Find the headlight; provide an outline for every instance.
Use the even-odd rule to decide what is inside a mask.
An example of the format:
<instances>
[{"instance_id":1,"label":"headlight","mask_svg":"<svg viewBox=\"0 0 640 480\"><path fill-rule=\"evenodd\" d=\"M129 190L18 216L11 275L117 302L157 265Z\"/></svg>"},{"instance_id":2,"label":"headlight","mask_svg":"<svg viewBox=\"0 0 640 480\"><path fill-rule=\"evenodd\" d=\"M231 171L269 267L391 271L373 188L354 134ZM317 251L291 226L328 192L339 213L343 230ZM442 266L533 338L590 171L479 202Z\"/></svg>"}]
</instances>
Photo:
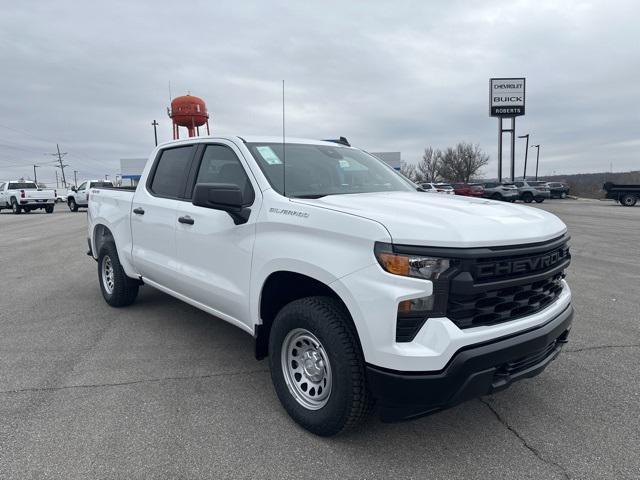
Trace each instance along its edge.
<instances>
[{"instance_id":1,"label":"headlight","mask_svg":"<svg viewBox=\"0 0 640 480\"><path fill-rule=\"evenodd\" d=\"M450 263L449 259L414 255L410 255L394 253L391 244L379 242L376 242L374 252L379 263L385 271L393 274L430 280L435 280L450 267Z\"/></svg>"}]
</instances>

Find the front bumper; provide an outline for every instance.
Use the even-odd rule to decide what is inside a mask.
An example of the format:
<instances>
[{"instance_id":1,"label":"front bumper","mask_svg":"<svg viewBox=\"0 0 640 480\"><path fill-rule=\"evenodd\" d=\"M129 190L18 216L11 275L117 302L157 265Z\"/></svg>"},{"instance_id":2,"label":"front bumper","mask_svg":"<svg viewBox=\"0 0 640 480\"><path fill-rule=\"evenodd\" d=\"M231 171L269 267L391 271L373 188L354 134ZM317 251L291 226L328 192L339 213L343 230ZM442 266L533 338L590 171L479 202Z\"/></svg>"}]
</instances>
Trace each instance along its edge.
<instances>
[{"instance_id":1,"label":"front bumper","mask_svg":"<svg viewBox=\"0 0 640 480\"><path fill-rule=\"evenodd\" d=\"M463 348L457 351L442 370L427 372L400 372L367 365L367 378L370 390L380 405L380 415L383 421L398 421L420 416L450 407L469 399L501 390L518 380L535 376L543 371L549 363L557 357L568 336L573 316L573 309L570 305L558 315L542 326L520 333Z\"/></svg>"}]
</instances>

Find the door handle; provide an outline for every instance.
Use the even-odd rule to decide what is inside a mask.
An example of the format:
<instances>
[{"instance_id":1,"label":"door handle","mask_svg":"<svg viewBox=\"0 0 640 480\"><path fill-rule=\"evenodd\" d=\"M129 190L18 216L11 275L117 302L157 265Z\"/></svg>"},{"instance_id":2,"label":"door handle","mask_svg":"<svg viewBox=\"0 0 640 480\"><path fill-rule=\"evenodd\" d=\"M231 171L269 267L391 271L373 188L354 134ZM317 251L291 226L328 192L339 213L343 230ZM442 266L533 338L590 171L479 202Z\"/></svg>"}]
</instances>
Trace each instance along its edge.
<instances>
[{"instance_id":1,"label":"door handle","mask_svg":"<svg viewBox=\"0 0 640 480\"><path fill-rule=\"evenodd\" d=\"M187 215L188 216L182 216L178 218L178 222L181 223L191 225L195 224L194 223L194 219Z\"/></svg>"},{"instance_id":2,"label":"door handle","mask_svg":"<svg viewBox=\"0 0 640 480\"><path fill-rule=\"evenodd\" d=\"M143 208L138 207L134 209L133 208L133 212L138 215L144 215L145 212Z\"/></svg>"}]
</instances>

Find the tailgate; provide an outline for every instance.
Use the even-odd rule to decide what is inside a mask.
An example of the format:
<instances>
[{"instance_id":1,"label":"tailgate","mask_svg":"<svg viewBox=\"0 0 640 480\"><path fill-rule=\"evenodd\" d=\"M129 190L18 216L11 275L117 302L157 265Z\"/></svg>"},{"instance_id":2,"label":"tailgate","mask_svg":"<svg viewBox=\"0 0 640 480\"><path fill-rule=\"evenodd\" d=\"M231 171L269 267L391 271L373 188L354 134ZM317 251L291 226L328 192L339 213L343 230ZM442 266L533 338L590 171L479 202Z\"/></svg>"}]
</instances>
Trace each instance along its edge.
<instances>
[{"instance_id":1,"label":"tailgate","mask_svg":"<svg viewBox=\"0 0 640 480\"><path fill-rule=\"evenodd\" d=\"M55 195L53 190L24 190L25 194L25 199L30 200L44 200L55 199Z\"/></svg>"}]
</instances>

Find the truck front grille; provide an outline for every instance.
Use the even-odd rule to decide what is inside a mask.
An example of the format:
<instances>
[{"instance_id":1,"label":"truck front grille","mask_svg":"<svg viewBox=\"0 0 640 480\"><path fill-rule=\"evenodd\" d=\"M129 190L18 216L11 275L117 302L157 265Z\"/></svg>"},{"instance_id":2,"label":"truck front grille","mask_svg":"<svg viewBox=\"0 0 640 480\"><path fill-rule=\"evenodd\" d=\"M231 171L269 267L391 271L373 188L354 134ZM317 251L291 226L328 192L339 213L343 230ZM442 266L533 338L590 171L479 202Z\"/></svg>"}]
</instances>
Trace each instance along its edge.
<instances>
[{"instance_id":1,"label":"truck front grille","mask_svg":"<svg viewBox=\"0 0 640 480\"><path fill-rule=\"evenodd\" d=\"M448 317L461 328L467 328L482 325L489 325L507 321L530 315L546 307L555 301L562 291L561 279L565 276L560 273L548 278L527 284L511 286L497 290L491 290L474 295L455 294L451 291L448 304Z\"/></svg>"},{"instance_id":2,"label":"truck front grille","mask_svg":"<svg viewBox=\"0 0 640 480\"><path fill-rule=\"evenodd\" d=\"M457 266L450 276L447 306L447 316L462 329L483 325L491 325L512 320L533 314L552 304L562 293L562 280L565 276L564 272L570 262L568 239L564 237L536 245L498 248L485 252L480 251L477 256L470 254L458 260Z\"/></svg>"}]
</instances>

